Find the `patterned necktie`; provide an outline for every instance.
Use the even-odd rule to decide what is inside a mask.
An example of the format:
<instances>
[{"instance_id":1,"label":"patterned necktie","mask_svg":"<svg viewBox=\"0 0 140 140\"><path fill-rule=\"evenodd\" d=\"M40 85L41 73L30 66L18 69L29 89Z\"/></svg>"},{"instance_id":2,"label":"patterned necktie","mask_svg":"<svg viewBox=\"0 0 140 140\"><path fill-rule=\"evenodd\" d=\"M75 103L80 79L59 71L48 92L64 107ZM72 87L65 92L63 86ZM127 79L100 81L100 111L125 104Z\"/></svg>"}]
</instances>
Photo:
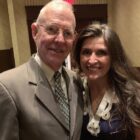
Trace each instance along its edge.
<instances>
[{"instance_id":1,"label":"patterned necktie","mask_svg":"<svg viewBox=\"0 0 140 140\"><path fill-rule=\"evenodd\" d=\"M69 111L69 105L68 100L65 96L64 92L61 85L61 73L57 71L54 75L54 78L55 82L54 80L55 92L54 93L57 101L58 101L59 106L62 113L64 115L65 121L68 127L69 127L70 123L70 120L69 116L70 118Z\"/></svg>"}]
</instances>

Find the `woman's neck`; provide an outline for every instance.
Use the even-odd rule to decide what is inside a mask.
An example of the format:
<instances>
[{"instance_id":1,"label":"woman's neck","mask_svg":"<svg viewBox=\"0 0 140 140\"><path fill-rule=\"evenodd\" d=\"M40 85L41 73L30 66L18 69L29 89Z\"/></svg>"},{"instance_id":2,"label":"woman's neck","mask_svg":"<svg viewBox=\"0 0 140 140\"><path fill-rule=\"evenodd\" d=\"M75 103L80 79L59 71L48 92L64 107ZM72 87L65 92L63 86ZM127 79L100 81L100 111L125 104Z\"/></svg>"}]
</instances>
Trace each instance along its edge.
<instances>
[{"instance_id":1,"label":"woman's neck","mask_svg":"<svg viewBox=\"0 0 140 140\"><path fill-rule=\"evenodd\" d=\"M107 79L104 79L96 81L90 80L88 80L88 84L91 96L93 93L93 96L97 97L95 96L99 96L103 94L104 94L105 91L109 89L107 88L110 88L109 81Z\"/></svg>"},{"instance_id":2,"label":"woman's neck","mask_svg":"<svg viewBox=\"0 0 140 140\"><path fill-rule=\"evenodd\" d=\"M93 112L95 113L101 101L104 96L105 92L110 88L109 81L107 80L94 81L88 80L89 92L91 104Z\"/></svg>"}]
</instances>

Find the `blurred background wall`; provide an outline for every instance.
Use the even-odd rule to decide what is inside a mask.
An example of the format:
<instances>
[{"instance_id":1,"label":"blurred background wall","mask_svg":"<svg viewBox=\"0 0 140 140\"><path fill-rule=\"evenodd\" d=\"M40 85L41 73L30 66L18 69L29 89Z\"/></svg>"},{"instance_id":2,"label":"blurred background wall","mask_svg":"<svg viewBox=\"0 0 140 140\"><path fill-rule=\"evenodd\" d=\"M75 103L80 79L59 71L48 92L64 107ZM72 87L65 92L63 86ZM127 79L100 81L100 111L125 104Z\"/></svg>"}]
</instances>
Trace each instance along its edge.
<instances>
[{"instance_id":1,"label":"blurred background wall","mask_svg":"<svg viewBox=\"0 0 140 140\"><path fill-rule=\"evenodd\" d=\"M19 65L23 63L28 60L32 53L36 51L31 35L30 26L33 21L36 17L41 7L46 3L51 0L0 0L0 72L10 69ZM140 1L136 0L131 1L125 0L75 0L74 4L75 12L78 24L77 29L79 31L87 24L95 20L98 20L102 22L110 25L119 35L123 44L125 50L128 55L132 61L134 66L140 67L140 61L139 57L140 51L140 28L139 24L140 18Z\"/></svg>"}]
</instances>

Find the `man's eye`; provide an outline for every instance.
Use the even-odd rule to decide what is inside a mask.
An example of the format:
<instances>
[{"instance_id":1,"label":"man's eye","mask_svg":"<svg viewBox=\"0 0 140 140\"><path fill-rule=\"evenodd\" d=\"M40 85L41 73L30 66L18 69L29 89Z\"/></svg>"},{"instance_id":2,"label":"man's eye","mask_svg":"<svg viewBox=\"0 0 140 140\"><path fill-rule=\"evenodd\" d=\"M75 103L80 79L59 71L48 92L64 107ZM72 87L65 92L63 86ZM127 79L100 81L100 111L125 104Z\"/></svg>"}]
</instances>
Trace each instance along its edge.
<instances>
[{"instance_id":1,"label":"man's eye","mask_svg":"<svg viewBox=\"0 0 140 140\"><path fill-rule=\"evenodd\" d=\"M46 26L46 31L47 33L52 35L57 34L58 30L58 28L51 26L47 27Z\"/></svg>"},{"instance_id":2,"label":"man's eye","mask_svg":"<svg viewBox=\"0 0 140 140\"><path fill-rule=\"evenodd\" d=\"M71 31L64 31L64 37L72 37L73 35Z\"/></svg>"},{"instance_id":3,"label":"man's eye","mask_svg":"<svg viewBox=\"0 0 140 140\"><path fill-rule=\"evenodd\" d=\"M85 49L81 51L81 54L84 55L90 55L92 53L91 50L87 49Z\"/></svg>"}]
</instances>

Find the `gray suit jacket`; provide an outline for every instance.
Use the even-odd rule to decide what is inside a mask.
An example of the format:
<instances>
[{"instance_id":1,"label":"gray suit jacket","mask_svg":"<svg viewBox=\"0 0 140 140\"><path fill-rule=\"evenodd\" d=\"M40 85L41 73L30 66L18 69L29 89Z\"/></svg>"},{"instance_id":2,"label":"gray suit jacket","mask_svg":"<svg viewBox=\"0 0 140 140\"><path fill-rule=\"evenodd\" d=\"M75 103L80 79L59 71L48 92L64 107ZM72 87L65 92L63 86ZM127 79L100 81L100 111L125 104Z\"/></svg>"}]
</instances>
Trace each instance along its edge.
<instances>
[{"instance_id":1,"label":"gray suit jacket","mask_svg":"<svg viewBox=\"0 0 140 140\"><path fill-rule=\"evenodd\" d=\"M48 82L44 74L36 62L32 57L28 62L12 70L7 71L1 74L0 75L0 140L78 140L80 136L81 127L82 123L83 110L82 93L82 87L78 78L74 73L63 68L63 71L66 78L66 82L68 89L68 93L70 104L70 115L71 119L70 126L70 131L66 126L64 119L59 110L59 108L55 101L55 99L52 92L53 92L51 87Z\"/></svg>"}]
</instances>

